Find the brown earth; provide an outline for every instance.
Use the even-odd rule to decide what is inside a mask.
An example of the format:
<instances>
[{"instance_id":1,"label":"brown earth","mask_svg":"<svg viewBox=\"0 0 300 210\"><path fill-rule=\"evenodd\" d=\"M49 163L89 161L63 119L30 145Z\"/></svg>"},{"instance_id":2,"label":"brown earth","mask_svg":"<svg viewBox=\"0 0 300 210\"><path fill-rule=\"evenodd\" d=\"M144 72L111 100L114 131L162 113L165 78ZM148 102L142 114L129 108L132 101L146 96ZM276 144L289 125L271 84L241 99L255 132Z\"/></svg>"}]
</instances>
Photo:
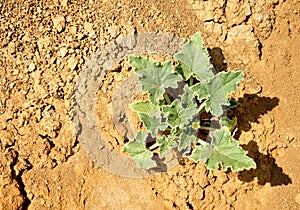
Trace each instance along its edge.
<instances>
[{"instance_id":1,"label":"brown earth","mask_svg":"<svg viewBox=\"0 0 300 210\"><path fill-rule=\"evenodd\" d=\"M300 64L300 2L296 0L248 0L234 1L230 0L206 1L189 0L185 1L165 1L159 0L138 1L134 0L110 1L72 1L68 0L28 1L8 1L0 0L0 157L0 209L190 209L300 209L300 166L300 135L299 131L300 115L298 108L300 96ZM210 50L212 61L218 70L227 70L243 69L246 75L246 79L235 96L241 104L237 111L239 130L237 136L258 166L257 170L245 171L238 173L215 171L207 171L203 164L193 164L185 160L171 171L154 177L143 179L132 179L116 176L94 165L82 149L76 138L72 121L72 96L77 77L86 61L98 49L122 34L126 35L135 30L142 32L167 32L187 39L197 31L201 32Z\"/></svg>"}]
</instances>

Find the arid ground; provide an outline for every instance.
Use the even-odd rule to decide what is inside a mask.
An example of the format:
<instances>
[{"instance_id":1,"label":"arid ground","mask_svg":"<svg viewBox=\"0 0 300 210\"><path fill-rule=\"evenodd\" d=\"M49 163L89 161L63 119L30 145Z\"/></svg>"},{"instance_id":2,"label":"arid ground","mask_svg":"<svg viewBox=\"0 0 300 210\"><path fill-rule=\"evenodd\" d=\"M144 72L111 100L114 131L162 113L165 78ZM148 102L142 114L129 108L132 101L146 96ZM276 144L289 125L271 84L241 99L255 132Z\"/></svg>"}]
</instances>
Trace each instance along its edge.
<instances>
[{"instance_id":1,"label":"arid ground","mask_svg":"<svg viewBox=\"0 0 300 210\"><path fill-rule=\"evenodd\" d=\"M215 1L191 0L111 0L52 0L38 1L0 0L0 209L7 210L28 209L32 210L53 209L151 209L250 209L295 210L300 209L300 120L300 0L219 0ZM95 165L83 149L76 137L74 125L72 121L72 97L78 76L85 64L95 52L118 37L134 33L149 32L167 33L188 39L196 32L200 31L210 52L211 60L217 70L243 70L246 77L234 97L240 104L235 113L238 118L238 139L257 164L257 169L248 171L236 172L208 171L202 163L195 164L189 161L183 161L172 170L157 176L140 179L125 178L111 173Z\"/></svg>"}]
</instances>

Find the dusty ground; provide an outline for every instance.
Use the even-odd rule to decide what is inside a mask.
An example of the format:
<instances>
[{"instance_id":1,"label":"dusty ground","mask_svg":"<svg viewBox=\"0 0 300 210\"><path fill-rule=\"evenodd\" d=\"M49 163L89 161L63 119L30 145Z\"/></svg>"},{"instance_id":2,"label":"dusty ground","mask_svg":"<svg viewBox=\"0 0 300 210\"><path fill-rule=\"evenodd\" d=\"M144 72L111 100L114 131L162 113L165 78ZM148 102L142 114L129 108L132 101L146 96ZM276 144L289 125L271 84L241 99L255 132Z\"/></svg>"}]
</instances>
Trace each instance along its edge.
<instances>
[{"instance_id":1,"label":"dusty ground","mask_svg":"<svg viewBox=\"0 0 300 210\"><path fill-rule=\"evenodd\" d=\"M248 0L234 1L230 0L206 1L189 0L185 1L138 1L134 0L112 1L72 1L66 0L30 1L0 1L0 209L188 209L300 209L300 135L299 131L300 115L298 108L300 96L300 70L300 2L296 0ZM243 69L247 77L236 96L241 104L236 113L239 119L239 131L237 136L251 157L255 159L259 169L237 173L225 173L218 171L207 171L203 165L184 162L173 170L160 176L144 179L131 179L115 176L94 165L82 149L74 134L74 129L71 119L72 102L71 98L77 77L84 64L97 49L122 34L128 34L135 30L172 33L185 38L189 37L197 31L201 31L212 56L212 61L219 70L232 69Z\"/></svg>"}]
</instances>

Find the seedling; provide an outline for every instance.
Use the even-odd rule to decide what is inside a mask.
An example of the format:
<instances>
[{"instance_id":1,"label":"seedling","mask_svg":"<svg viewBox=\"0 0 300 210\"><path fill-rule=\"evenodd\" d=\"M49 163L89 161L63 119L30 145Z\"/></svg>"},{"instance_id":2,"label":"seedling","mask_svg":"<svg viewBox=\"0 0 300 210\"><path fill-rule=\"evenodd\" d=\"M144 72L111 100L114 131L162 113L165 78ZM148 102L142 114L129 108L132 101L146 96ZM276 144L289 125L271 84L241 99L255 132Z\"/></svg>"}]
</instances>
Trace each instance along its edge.
<instances>
[{"instance_id":1,"label":"seedling","mask_svg":"<svg viewBox=\"0 0 300 210\"><path fill-rule=\"evenodd\" d=\"M221 169L226 172L229 168L233 171L239 171L245 169L256 168L256 164L241 147L238 141L233 138L232 133L236 125L236 119L230 119L225 115L228 109L235 105L228 95L237 90L239 83L244 80L244 75L242 71L234 71L214 73L213 69L207 49L203 45L203 40L198 32L188 42L183 45L181 51L174 55L175 62L157 62L153 60L139 56L129 56L129 62L138 76L138 82L142 88L142 92L148 94L148 99L143 101L138 101L131 104L131 108L136 111L145 129L138 130L135 137L129 140L124 146L124 151L129 154L134 161L144 168L149 169L157 166L154 156L162 159L169 150L176 150L182 153L186 157L196 162L204 161L208 169ZM169 93L174 92L181 93L175 96ZM201 117L204 115L209 116L209 122L207 122L207 117ZM149 137L152 141L149 145Z\"/></svg>"}]
</instances>

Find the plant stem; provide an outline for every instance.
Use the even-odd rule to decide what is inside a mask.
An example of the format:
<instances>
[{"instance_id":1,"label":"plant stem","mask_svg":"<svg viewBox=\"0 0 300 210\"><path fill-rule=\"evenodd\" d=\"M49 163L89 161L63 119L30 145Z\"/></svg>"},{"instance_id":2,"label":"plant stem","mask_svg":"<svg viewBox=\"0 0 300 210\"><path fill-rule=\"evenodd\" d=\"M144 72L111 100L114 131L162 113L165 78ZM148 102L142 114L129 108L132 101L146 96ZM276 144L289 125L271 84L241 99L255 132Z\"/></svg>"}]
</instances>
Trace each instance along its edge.
<instances>
[{"instance_id":1,"label":"plant stem","mask_svg":"<svg viewBox=\"0 0 300 210\"><path fill-rule=\"evenodd\" d=\"M167 93L165 93L163 94L164 98L169 105L171 104L171 101Z\"/></svg>"},{"instance_id":2,"label":"plant stem","mask_svg":"<svg viewBox=\"0 0 300 210\"><path fill-rule=\"evenodd\" d=\"M212 131L215 131L216 129L211 127L201 126L198 128L200 129Z\"/></svg>"},{"instance_id":3,"label":"plant stem","mask_svg":"<svg viewBox=\"0 0 300 210\"><path fill-rule=\"evenodd\" d=\"M190 77L189 82L189 86L192 86L193 84L193 77Z\"/></svg>"},{"instance_id":4,"label":"plant stem","mask_svg":"<svg viewBox=\"0 0 300 210\"><path fill-rule=\"evenodd\" d=\"M208 145L209 143L201 139L198 139L198 143L199 143L204 146Z\"/></svg>"},{"instance_id":5,"label":"plant stem","mask_svg":"<svg viewBox=\"0 0 300 210\"><path fill-rule=\"evenodd\" d=\"M149 147L149 150L152 150L160 146L158 145L160 144L156 143L152 145Z\"/></svg>"},{"instance_id":6,"label":"plant stem","mask_svg":"<svg viewBox=\"0 0 300 210\"><path fill-rule=\"evenodd\" d=\"M205 101L199 106L198 110L199 114L200 112L201 114L206 104L206 101Z\"/></svg>"}]
</instances>

